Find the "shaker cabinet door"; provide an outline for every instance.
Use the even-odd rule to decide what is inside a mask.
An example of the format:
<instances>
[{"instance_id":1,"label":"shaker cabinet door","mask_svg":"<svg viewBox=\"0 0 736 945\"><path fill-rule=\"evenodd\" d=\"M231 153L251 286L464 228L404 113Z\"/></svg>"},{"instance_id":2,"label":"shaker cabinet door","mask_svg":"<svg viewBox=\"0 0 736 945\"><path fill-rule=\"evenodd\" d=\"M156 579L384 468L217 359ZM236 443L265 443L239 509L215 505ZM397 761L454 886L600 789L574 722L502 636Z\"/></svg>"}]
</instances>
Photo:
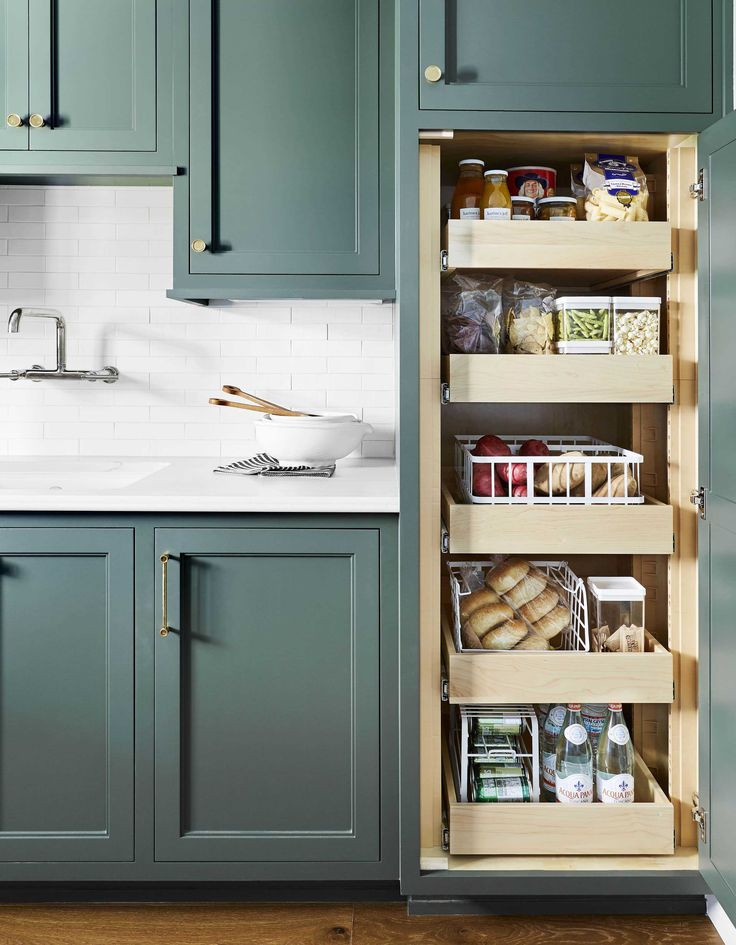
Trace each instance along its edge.
<instances>
[{"instance_id":1,"label":"shaker cabinet door","mask_svg":"<svg viewBox=\"0 0 736 945\"><path fill-rule=\"evenodd\" d=\"M34 0L29 0L30 20L30 111L44 121L36 127L31 121L30 146L32 151L156 151L157 0Z\"/></svg>"},{"instance_id":2,"label":"shaker cabinet door","mask_svg":"<svg viewBox=\"0 0 736 945\"><path fill-rule=\"evenodd\" d=\"M348 275L379 274L379 91L379 0L190 0L190 68L189 273L216 275Z\"/></svg>"},{"instance_id":3,"label":"shaker cabinet door","mask_svg":"<svg viewBox=\"0 0 736 945\"><path fill-rule=\"evenodd\" d=\"M166 610L155 629L155 848L157 861L375 862L380 859L379 531L375 529L265 528L163 529L156 530L156 562L160 570L157 597Z\"/></svg>"},{"instance_id":4,"label":"shaker cabinet door","mask_svg":"<svg viewBox=\"0 0 736 945\"><path fill-rule=\"evenodd\" d=\"M134 634L133 601L133 529L11 527L0 529L0 862L132 861L134 837L133 804L133 656Z\"/></svg>"},{"instance_id":5,"label":"shaker cabinet door","mask_svg":"<svg viewBox=\"0 0 736 945\"><path fill-rule=\"evenodd\" d=\"M15 0L0 0L0 150L28 150L28 3Z\"/></svg>"},{"instance_id":6,"label":"shaker cabinet door","mask_svg":"<svg viewBox=\"0 0 736 945\"><path fill-rule=\"evenodd\" d=\"M706 812L706 832L700 843L701 871L731 920L736 922L736 806L733 799L736 780L736 689L736 635L733 628L736 611L736 479L734 472L736 433L736 383L734 379L736 340L733 318L736 289L733 249L736 238L736 111L701 134L698 147L699 165L704 174L704 199L699 203L698 236L699 272L698 276L700 337L698 351L700 485L705 488L705 516L699 524L699 698L699 745L700 749L699 804Z\"/></svg>"},{"instance_id":7,"label":"shaker cabinet door","mask_svg":"<svg viewBox=\"0 0 736 945\"><path fill-rule=\"evenodd\" d=\"M711 113L713 109L713 12L710 0L621 0L613 5L605 0L596 0L583 4L558 4L535 0L420 0L420 107L426 109L556 112L631 113Z\"/></svg>"}]
</instances>

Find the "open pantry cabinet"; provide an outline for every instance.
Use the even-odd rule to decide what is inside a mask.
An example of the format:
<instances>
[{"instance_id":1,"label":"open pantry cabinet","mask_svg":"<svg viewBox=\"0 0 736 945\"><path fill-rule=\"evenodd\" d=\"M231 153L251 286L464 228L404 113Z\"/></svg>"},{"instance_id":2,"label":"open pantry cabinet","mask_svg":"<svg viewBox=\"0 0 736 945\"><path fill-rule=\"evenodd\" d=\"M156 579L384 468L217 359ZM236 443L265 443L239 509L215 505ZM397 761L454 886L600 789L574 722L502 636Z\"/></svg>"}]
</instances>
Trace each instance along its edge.
<instances>
[{"instance_id":1,"label":"open pantry cabinet","mask_svg":"<svg viewBox=\"0 0 736 945\"><path fill-rule=\"evenodd\" d=\"M718 331L719 388L713 388L710 318L727 317L729 271L731 315L736 294L734 257L736 209L736 122L731 115L703 135L500 132L422 132L419 148L420 728L420 865L423 875L472 876L490 878L485 894L494 894L493 874L673 875L701 870L715 890L720 876L735 877L736 826L726 808L736 764L736 727L724 716L717 725L729 761L719 760L724 828L735 828L721 841L708 839L699 822L717 771L711 755L710 699L717 697L709 648L714 638L703 552L711 547L711 511L719 510L720 597L711 599L721 621L736 608L733 574L724 579L736 549L736 477L728 475L727 459L710 455L714 436L733 439L736 333L732 322ZM449 715L461 706L570 702L624 702L636 752L636 801L630 805L484 804L459 801L449 741ZM453 627L447 563L496 555L565 559L577 575L631 575L646 587L647 644L642 654L579 652L459 652ZM454 270L493 273L548 283L564 294L662 296L660 355L591 355L443 354L441 283ZM538 163L558 168L558 189L568 193L569 167L591 150L638 155L654 196L648 224L442 221L441 208L449 203L459 159L482 157L489 168ZM484 434L506 436L593 437L643 456L638 478L644 501L636 504L583 504L471 503L455 470L455 437ZM719 246L718 313L710 297L716 282L698 283L698 256L708 264L715 249L697 231L706 224L712 234L717 216L721 241L729 223L731 236ZM719 629L724 655L733 650L732 617ZM707 428L698 416L698 367L701 396L714 413ZM702 484L710 507L704 521L691 493ZM706 166L706 203L690 189ZM708 172L710 153L730 149L718 162L720 178ZM730 699L723 666L720 699ZM699 617L698 528L701 552ZM726 899L729 878L716 890Z\"/></svg>"}]
</instances>

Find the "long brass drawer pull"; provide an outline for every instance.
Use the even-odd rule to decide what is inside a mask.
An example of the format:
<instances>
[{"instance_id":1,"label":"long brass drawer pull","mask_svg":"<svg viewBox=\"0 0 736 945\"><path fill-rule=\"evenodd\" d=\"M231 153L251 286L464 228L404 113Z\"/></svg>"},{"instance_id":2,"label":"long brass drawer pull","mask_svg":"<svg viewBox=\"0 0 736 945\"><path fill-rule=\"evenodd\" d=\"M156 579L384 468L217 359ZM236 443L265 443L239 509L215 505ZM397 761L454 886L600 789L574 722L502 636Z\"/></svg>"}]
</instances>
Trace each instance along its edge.
<instances>
[{"instance_id":1,"label":"long brass drawer pull","mask_svg":"<svg viewBox=\"0 0 736 945\"><path fill-rule=\"evenodd\" d=\"M168 636L170 629L168 625L168 607L167 603L168 599L168 562L171 556L167 553L163 553L160 558L162 566L162 618L161 627L159 631L160 636L164 637Z\"/></svg>"}]
</instances>

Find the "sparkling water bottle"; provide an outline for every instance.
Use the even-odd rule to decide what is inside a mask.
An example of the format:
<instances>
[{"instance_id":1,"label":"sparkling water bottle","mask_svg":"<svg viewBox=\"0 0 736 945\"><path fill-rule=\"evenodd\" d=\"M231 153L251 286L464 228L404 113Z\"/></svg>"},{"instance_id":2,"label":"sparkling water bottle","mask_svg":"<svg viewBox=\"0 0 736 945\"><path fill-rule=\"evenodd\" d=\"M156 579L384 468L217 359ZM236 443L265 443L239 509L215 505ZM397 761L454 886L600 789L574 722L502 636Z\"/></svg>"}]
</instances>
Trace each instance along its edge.
<instances>
[{"instance_id":1,"label":"sparkling water bottle","mask_svg":"<svg viewBox=\"0 0 736 945\"><path fill-rule=\"evenodd\" d=\"M542 767L542 786L546 799L554 800L556 796L556 757L557 743L564 719L566 710L564 705L552 705L547 714L542 731L541 743Z\"/></svg>"},{"instance_id":2,"label":"sparkling water bottle","mask_svg":"<svg viewBox=\"0 0 736 945\"><path fill-rule=\"evenodd\" d=\"M634 797L633 750L629 731L624 720L621 703L608 705L608 716L599 741L597 756L596 794L598 801L611 804L618 803L633 803Z\"/></svg>"},{"instance_id":3,"label":"sparkling water bottle","mask_svg":"<svg viewBox=\"0 0 736 945\"><path fill-rule=\"evenodd\" d=\"M582 720L580 704L568 704L557 745L556 758L556 800L561 803L591 803L593 799L593 759L591 746L588 734Z\"/></svg>"}]
</instances>

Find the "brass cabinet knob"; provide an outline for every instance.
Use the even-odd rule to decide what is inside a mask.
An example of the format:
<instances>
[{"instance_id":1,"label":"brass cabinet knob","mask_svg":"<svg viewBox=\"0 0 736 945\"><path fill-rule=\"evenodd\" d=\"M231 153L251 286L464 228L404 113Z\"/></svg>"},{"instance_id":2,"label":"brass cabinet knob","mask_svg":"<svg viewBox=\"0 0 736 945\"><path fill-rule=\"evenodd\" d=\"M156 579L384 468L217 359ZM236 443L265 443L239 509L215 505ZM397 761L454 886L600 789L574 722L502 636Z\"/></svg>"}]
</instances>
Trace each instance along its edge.
<instances>
[{"instance_id":1,"label":"brass cabinet knob","mask_svg":"<svg viewBox=\"0 0 736 945\"><path fill-rule=\"evenodd\" d=\"M205 241L201 239L196 239L191 242L191 248L193 252L198 253L203 253L207 249L207 245Z\"/></svg>"},{"instance_id":2,"label":"brass cabinet knob","mask_svg":"<svg viewBox=\"0 0 736 945\"><path fill-rule=\"evenodd\" d=\"M37 129L43 127L45 124L45 120L43 116L37 113L33 113L29 119L29 123L31 127Z\"/></svg>"},{"instance_id":3,"label":"brass cabinet knob","mask_svg":"<svg viewBox=\"0 0 736 945\"><path fill-rule=\"evenodd\" d=\"M22 127L23 123L23 118L18 113L12 113L7 116L6 120L6 124L10 127L14 128L18 128Z\"/></svg>"},{"instance_id":4,"label":"brass cabinet knob","mask_svg":"<svg viewBox=\"0 0 736 945\"><path fill-rule=\"evenodd\" d=\"M431 83L435 83L440 81L443 75L442 69L437 65L428 65L424 71L424 76L427 81Z\"/></svg>"}]
</instances>

